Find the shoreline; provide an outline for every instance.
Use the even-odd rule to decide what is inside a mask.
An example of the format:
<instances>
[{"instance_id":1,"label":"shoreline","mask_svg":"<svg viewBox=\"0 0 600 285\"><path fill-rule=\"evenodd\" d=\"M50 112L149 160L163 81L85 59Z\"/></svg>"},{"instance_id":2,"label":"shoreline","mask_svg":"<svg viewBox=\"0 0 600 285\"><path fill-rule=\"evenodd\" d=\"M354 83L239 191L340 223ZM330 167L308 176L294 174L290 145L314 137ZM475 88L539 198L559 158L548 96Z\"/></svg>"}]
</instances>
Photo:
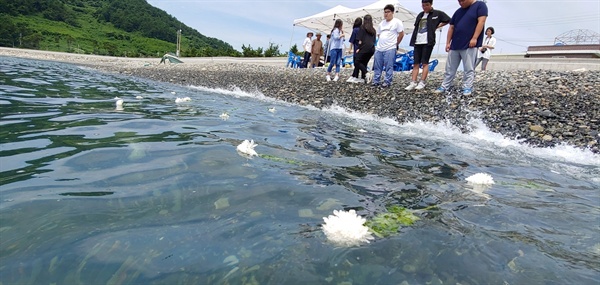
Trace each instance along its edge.
<instances>
[{"instance_id":1,"label":"shoreline","mask_svg":"<svg viewBox=\"0 0 600 285\"><path fill-rule=\"evenodd\" d=\"M600 70L559 71L545 70L514 70L477 72L472 96L464 96L455 89L447 94L436 95L432 92L441 83L443 75L443 64L429 75L427 87L420 91L405 91L404 87L410 82L409 73L396 72L391 88L381 90L364 84L354 84L345 82L352 72L352 68L344 68L340 74L340 82L326 82L324 69L294 69L285 67L286 59L277 58L272 61L230 58L185 59L183 64L158 64L160 58L124 58L0 48L0 56L5 56L65 62L94 68L98 70L186 86L192 85L228 89L236 87L247 92L259 91L266 96L299 105L312 105L318 108L327 107L334 104L350 110L391 118L400 123L418 120L429 122L448 122L466 132L471 131L470 120L475 117L481 119L490 130L512 139L517 139L534 147L550 147L565 143L581 149L588 149L595 153L600 153L600 92ZM459 86L462 81L462 72L458 72L455 81L455 86Z\"/></svg>"}]
</instances>

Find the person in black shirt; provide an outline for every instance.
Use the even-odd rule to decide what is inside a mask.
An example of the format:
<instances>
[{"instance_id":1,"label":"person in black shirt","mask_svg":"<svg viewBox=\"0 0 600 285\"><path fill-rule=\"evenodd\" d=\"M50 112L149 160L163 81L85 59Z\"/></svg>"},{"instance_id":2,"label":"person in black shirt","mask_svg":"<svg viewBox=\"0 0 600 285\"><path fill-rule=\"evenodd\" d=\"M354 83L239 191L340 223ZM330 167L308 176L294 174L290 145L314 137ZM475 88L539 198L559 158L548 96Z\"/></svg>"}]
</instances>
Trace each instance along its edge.
<instances>
[{"instance_id":1,"label":"person in black shirt","mask_svg":"<svg viewBox=\"0 0 600 285\"><path fill-rule=\"evenodd\" d=\"M363 22L358 32L357 37L358 46L356 50L355 57L355 67L351 78L355 78L349 82L355 83L371 83L365 81L366 75L368 71L367 68L368 63L373 55L375 51L376 31L373 25L372 15L364 15ZM361 72L361 79L358 79L359 71Z\"/></svg>"},{"instance_id":2,"label":"person in black shirt","mask_svg":"<svg viewBox=\"0 0 600 285\"><path fill-rule=\"evenodd\" d=\"M414 46L414 64L412 72L412 81L404 90L423 89L426 85L426 81L429 70L429 60L436 42L436 38L435 33L436 29L440 28L449 23L451 18L447 14L442 11L434 10L432 4L433 0L422 0L422 7L423 11L418 14L415 21L415 28L411 37L410 46ZM420 65L422 65L422 72L421 79L417 85L417 81Z\"/></svg>"}]
</instances>

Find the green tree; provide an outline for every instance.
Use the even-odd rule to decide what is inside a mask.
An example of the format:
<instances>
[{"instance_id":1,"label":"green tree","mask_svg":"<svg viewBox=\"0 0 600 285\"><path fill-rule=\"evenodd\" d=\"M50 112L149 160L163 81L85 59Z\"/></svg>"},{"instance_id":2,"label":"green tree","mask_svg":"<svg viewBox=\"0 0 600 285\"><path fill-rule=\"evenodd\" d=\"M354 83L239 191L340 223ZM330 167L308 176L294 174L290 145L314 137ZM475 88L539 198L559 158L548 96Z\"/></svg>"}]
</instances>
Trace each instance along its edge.
<instances>
[{"instance_id":1,"label":"green tree","mask_svg":"<svg viewBox=\"0 0 600 285\"><path fill-rule=\"evenodd\" d=\"M18 34L17 29L10 17L4 14L0 14L0 23L2 23L0 26L0 46L10 47L14 46L17 42L18 38Z\"/></svg>"},{"instance_id":2,"label":"green tree","mask_svg":"<svg viewBox=\"0 0 600 285\"><path fill-rule=\"evenodd\" d=\"M40 43L43 38L42 34L38 33L33 33L22 37L23 42L22 45L26 48L37 49L40 47Z\"/></svg>"},{"instance_id":3,"label":"green tree","mask_svg":"<svg viewBox=\"0 0 600 285\"><path fill-rule=\"evenodd\" d=\"M298 55L302 55L299 51L297 45L295 44L291 46L290 51L295 54Z\"/></svg>"},{"instance_id":4,"label":"green tree","mask_svg":"<svg viewBox=\"0 0 600 285\"><path fill-rule=\"evenodd\" d=\"M264 55L266 57L276 57L280 56L279 45L277 45L271 42L269 42L269 47L265 50Z\"/></svg>"},{"instance_id":5,"label":"green tree","mask_svg":"<svg viewBox=\"0 0 600 285\"><path fill-rule=\"evenodd\" d=\"M257 48L255 51L249 44L247 48L245 45L242 45L242 55L245 57L263 57L263 49L261 48Z\"/></svg>"}]
</instances>

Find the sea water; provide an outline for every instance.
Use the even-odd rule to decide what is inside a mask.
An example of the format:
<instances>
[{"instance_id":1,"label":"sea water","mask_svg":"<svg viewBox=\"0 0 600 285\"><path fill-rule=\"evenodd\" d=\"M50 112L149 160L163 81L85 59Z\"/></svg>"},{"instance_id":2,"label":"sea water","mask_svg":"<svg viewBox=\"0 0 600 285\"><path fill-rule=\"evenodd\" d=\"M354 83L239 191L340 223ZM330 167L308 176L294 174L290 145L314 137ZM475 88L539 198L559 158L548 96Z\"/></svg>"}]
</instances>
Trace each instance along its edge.
<instances>
[{"instance_id":1,"label":"sea water","mask_svg":"<svg viewBox=\"0 0 600 285\"><path fill-rule=\"evenodd\" d=\"M399 124L393 120L349 111L335 106L323 110L272 100L265 94L175 85L105 73L75 65L0 57L0 280L2 284L599 284L600 278L600 155L566 145L549 148L534 148L490 131L475 115L466 134L451 125L419 122ZM408 208L422 219L393 235L347 249L330 244L321 230L323 219L335 210L354 210L368 219L394 205ZM479 172L491 175L496 184L476 188L464 179ZM243 140L255 140L258 156L248 157L235 150ZM116 97L123 99L123 108L116 106ZM176 103L177 98L189 97L191 101Z\"/></svg>"}]
</instances>

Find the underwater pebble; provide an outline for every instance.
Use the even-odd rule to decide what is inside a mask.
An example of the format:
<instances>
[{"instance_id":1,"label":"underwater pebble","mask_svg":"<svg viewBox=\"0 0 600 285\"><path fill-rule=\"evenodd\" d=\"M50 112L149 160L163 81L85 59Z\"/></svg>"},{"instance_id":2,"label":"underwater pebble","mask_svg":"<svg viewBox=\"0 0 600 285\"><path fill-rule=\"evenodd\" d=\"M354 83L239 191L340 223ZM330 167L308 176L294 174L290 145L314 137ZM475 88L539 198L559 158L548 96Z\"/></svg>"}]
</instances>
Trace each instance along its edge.
<instances>
[{"instance_id":1,"label":"underwater pebble","mask_svg":"<svg viewBox=\"0 0 600 285\"><path fill-rule=\"evenodd\" d=\"M304 218L308 217L312 217L314 216L312 210L310 209L302 209L298 210L299 217L303 217Z\"/></svg>"},{"instance_id":2,"label":"underwater pebble","mask_svg":"<svg viewBox=\"0 0 600 285\"><path fill-rule=\"evenodd\" d=\"M228 199L229 198L221 198L214 202L215 207L217 210L229 207L230 205Z\"/></svg>"}]
</instances>

